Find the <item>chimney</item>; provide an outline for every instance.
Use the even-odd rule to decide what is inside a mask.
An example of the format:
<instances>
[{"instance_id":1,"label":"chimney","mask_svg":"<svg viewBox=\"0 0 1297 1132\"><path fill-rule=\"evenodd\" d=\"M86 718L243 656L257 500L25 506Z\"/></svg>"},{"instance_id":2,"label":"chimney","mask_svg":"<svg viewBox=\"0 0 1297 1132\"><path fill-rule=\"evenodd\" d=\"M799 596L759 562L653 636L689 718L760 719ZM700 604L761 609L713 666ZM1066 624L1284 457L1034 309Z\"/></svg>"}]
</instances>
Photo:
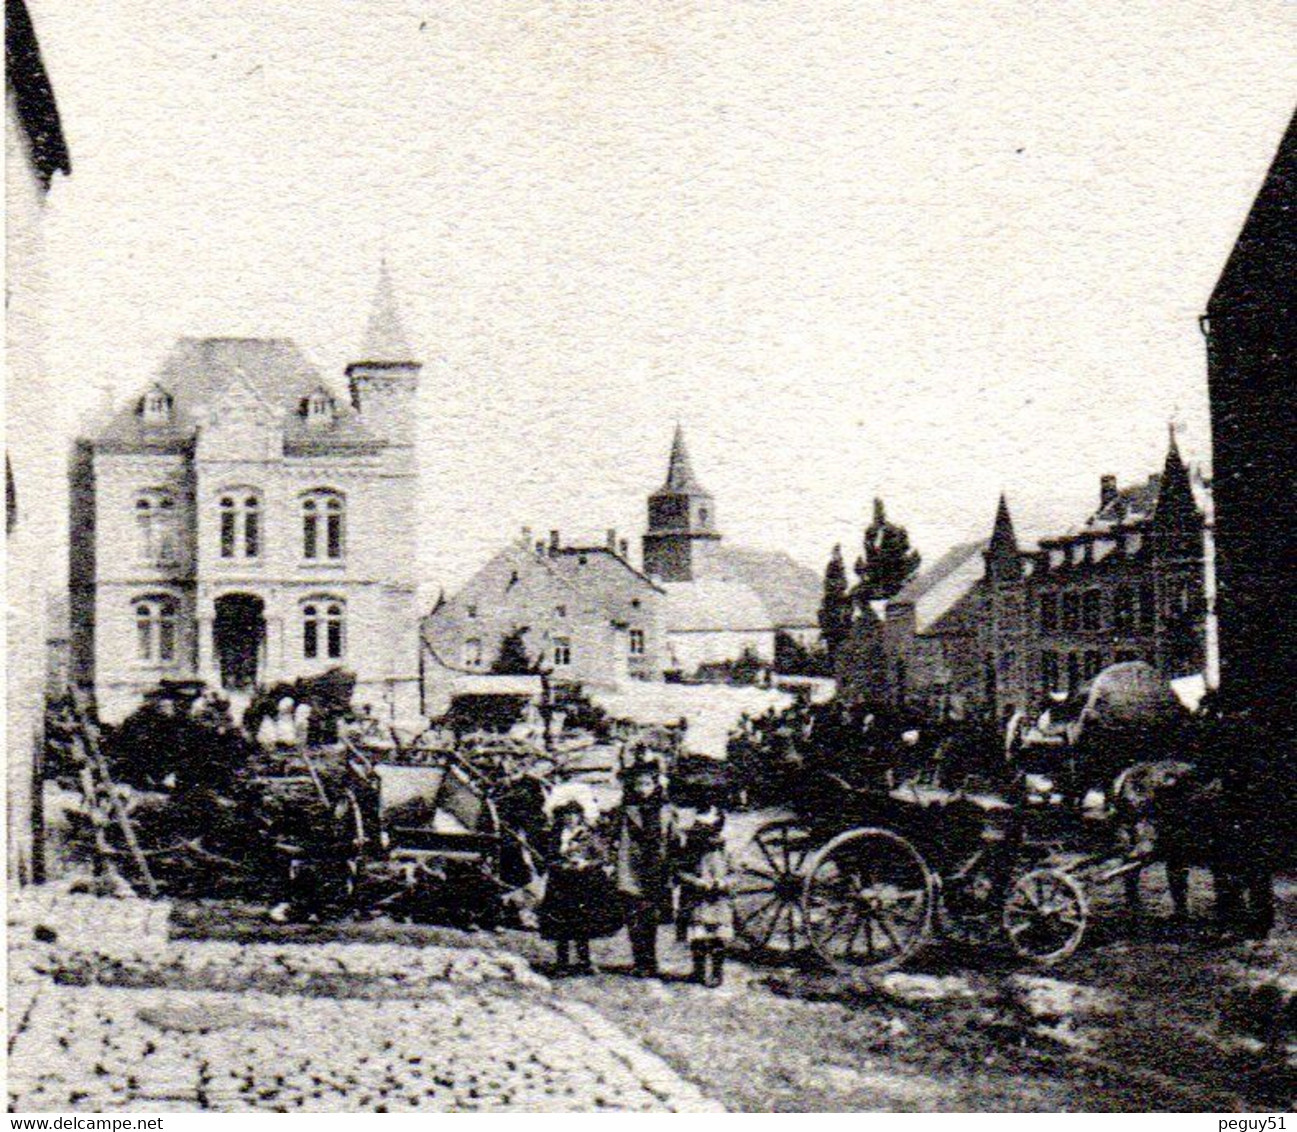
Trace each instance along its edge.
<instances>
[{"instance_id":1,"label":"chimney","mask_svg":"<svg viewBox=\"0 0 1297 1132\"><path fill-rule=\"evenodd\" d=\"M560 533L557 529L550 530L549 541L549 549L551 554L557 553L560 548Z\"/></svg>"},{"instance_id":2,"label":"chimney","mask_svg":"<svg viewBox=\"0 0 1297 1132\"><path fill-rule=\"evenodd\" d=\"M618 548L618 553L622 559L629 561L629 541L625 538L619 539Z\"/></svg>"},{"instance_id":3,"label":"chimney","mask_svg":"<svg viewBox=\"0 0 1297 1132\"><path fill-rule=\"evenodd\" d=\"M617 533L615 528L609 528L606 532L606 547L609 552L613 553L617 553Z\"/></svg>"},{"instance_id":4,"label":"chimney","mask_svg":"<svg viewBox=\"0 0 1297 1132\"><path fill-rule=\"evenodd\" d=\"M521 529L520 541L523 548L525 549L531 546L532 542L532 531L529 526L523 525Z\"/></svg>"},{"instance_id":5,"label":"chimney","mask_svg":"<svg viewBox=\"0 0 1297 1132\"><path fill-rule=\"evenodd\" d=\"M546 546L544 542L538 539L535 544L535 552L538 557L544 557L546 550Z\"/></svg>"},{"instance_id":6,"label":"chimney","mask_svg":"<svg viewBox=\"0 0 1297 1132\"><path fill-rule=\"evenodd\" d=\"M1116 476L1111 474L1101 475L1100 501L1100 509L1105 507L1116 498L1118 493Z\"/></svg>"}]
</instances>

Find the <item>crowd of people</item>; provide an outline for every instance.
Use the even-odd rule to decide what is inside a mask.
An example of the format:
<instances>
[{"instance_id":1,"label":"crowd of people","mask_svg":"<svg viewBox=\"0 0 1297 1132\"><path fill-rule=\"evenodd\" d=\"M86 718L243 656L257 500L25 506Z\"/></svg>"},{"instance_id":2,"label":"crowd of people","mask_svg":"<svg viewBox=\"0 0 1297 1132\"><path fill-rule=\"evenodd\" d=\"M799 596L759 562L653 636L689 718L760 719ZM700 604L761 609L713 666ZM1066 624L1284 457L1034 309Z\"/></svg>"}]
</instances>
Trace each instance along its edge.
<instances>
[{"instance_id":1,"label":"crowd of people","mask_svg":"<svg viewBox=\"0 0 1297 1132\"><path fill-rule=\"evenodd\" d=\"M658 758L643 752L621 770L622 800L609 815L600 816L592 790L582 783L564 783L553 790L546 805L550 826L545 892L539 911L540 934L555 945L557 970L567 975L592 973L590 941L615 935L626 928L634 973L645 978L659 976L658 938L662 925L674 921L678 939L689 944L695 981L712 988L722 983L726 949L734 934L730 865L724 849L724 813L714 804L695 813L687 823L668 805L664 767Z\"/></svg>"}]
</instances>

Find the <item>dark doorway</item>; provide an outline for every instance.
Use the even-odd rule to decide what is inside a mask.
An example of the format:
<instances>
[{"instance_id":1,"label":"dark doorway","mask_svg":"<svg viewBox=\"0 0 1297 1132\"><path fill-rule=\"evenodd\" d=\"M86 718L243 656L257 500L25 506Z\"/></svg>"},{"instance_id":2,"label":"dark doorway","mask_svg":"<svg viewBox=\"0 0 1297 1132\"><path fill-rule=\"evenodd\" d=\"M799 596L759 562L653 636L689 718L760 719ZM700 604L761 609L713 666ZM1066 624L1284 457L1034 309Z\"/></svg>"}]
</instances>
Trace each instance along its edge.
<instances>
[{"instance_id":1,"label":"dark doorway","mask_svg":"<svg viewBox=\"0 0 1297 1132\"><path fill-rule=\"evenodd\" d=\"M213 627L214 649L223 688L229 690L247 689L256 686L263 659L265 643L264 601L250 594L228 594L217 599Z\"/></svg>"}]
</instances>

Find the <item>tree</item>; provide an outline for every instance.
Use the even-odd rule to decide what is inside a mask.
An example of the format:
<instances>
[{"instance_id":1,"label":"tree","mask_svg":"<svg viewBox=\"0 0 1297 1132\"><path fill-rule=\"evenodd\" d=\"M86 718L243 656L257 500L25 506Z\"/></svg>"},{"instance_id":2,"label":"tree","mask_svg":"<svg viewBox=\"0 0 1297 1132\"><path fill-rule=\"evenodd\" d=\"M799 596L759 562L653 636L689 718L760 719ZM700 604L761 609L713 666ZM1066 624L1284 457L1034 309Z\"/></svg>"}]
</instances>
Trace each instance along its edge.
<instances>
[{"instance_id":1,"label":"tree","mask_svg":"<svg viewBox=\"0 0 1297 1132\"><path fill-rule=\"evenodd\" d=\"M852 606L846 572L840 544L836 544L833 549L825 571L822 601L818 615L822 641L830 655L834 654L850 632L852 617Z\"/></svg>"},{"instance_id":2,"label":"tree","mask_svg":"<svg viewBox=\"0 0 1297 1132\"><path fill-rule=\"evenodd\" d=\"M528 653L525 638L529 627L521 626L513 629L501 639L499 650L491 666L491 673L497 675L517 675L532 674L538 671L538 667Z\"/></svg>"},{"instance_id":3,"label":"tree","mask_svg":"<svg viewBox=\"0 0 1297 1132\"><path fill-rule=\"evenodd\" d=\"M891 599L919 569L921 557L917 551L911 549L907 529L887 520L883 500L875 497L873 520L864 535L864 555L858 559L855 568L859 581L854 593L856 603L863 607L867 602Z\"/></svg>"}]
</instances>

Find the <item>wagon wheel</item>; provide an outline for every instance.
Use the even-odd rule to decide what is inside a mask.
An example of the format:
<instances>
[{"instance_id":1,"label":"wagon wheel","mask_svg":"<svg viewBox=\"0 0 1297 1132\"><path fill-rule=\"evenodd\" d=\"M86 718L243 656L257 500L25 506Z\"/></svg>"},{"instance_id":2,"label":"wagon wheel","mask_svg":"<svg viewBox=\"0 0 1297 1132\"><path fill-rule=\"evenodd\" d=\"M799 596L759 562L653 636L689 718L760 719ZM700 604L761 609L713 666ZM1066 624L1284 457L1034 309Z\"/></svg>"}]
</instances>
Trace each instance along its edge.
<instances>
[{"instance_id":1,"label":"wagon wheel","mask_svg":"<svg viewBox=\"0 0 1297 1132\"><path fill-rule=\"evenodd\" d=\"M795 821L783 820L762 826L749 843L735 872L733 890L736 931L752 950L789 955L804 951L808 944L802 911L803 865L814 846L811 834Z\"/></svg>"},{"instance_id":2,"label":"wagon wheel","mask_svg":"<svg viewBox=\"0 0 1297 1132\"><path fill-rule=\"evenodd\" d=\"M1088 902L1081 884L1065 871L1055 868L1039 868L1026 873L1016 879L1008 893L1002 913L1002 924L1009 943L1016 955L1042 965L1053 964L1073 954L1082 942L1088 919Z\"/></svg>"},{"instance_id":3,"label":"wagon wheel","mask_svg":"<svg viewBox=\"0 0 1297 1132\"><path fill-rule=\"evenodd\" d=\"M923 946L931 932L938 884L926 861L910 841L888 829L866 828L845 832L827 843L808 864L803 899L807 929L813 949L827 962L840 969L882 972L900 966Z\"/></svg>"}]
</instances>

